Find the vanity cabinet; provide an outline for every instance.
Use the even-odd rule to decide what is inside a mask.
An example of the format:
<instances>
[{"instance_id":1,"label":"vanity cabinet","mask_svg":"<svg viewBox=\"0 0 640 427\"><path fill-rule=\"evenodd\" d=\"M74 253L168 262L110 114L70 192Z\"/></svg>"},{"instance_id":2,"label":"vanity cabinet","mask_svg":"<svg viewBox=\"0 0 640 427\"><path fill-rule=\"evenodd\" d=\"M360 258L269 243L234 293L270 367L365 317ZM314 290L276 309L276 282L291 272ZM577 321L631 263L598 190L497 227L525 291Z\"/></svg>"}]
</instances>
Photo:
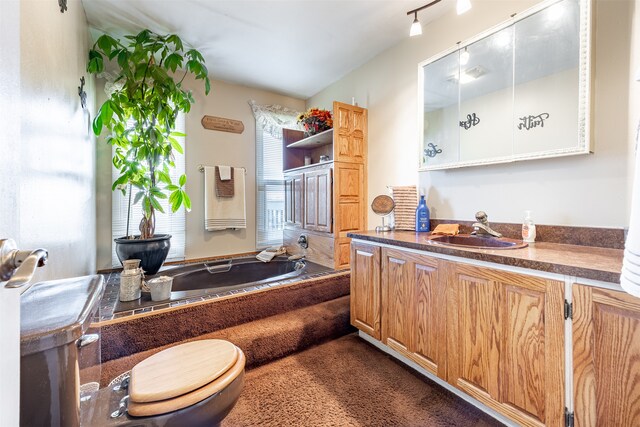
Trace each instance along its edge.
<instances>
[{"instance_id":1,"label":"vanity cabinet","mask_svg":"<svg viewBox=\"0 0 640 427\"><path fill-rule=\"evenodd\" d=\"M351 257L351 320L353 325L452 385L521 425L532 426L559 426L564 424L565 393L564 388L564 282L465 264L393 248L385 248L353 241Z\"/></svg>"},{"instance_id":2,"label":"vanity cabinet","mask_svg":"<svg viewBox=\"0 0 640 427\"><path fill-rule=\"evenodd\" d=\"M382 314L382 342L391 348L411 359L431 373L445 379L446 373L446 287L440 286L439 280L444 262L436 259L416 255L393 249L384 248L382 252L381 310Z\"/></svg>"},{"instance_id":3,"label":"vanity cabinet","mask_svg":"<svg viewBox=\"0 0 640 427\"><path fill-rule=\"evenodd\" d=\"M297 240L302 233L308 235L309 249L305 252L309 260L337 269L348 269L350 261L350 239L347 233L366 229L366 199L367 112L365 108L337 102L333 102L334 128L306 138L302 131L284 129L283 134L283 158L285 186L285 219L284 244L290 253L301 253ZM330 160L320 161L321 156L326 156ZM305 157L312 163L305 165Z\"/></svg>"},{"instance_id":4,"label":"vanity cabinet","mask_svg":"<svg viewBox=\"0 0 640 427\"><path fill-rule=\"evenodd\" d=\"M623 292L580 285L573 285L573 353L575 426L580 427L605 426L640 426L640 299Z\"/></svg>"},{"instance_id":5,"label":"vanity cabinet","mask_svg":"<svg viewBox=\"0 0 640 427\"><path fill-rule=\"evenodd\" d=\"M358 243L351 243L350 311L351 324L376 339L381 339L380 287L381 283L380 266L381 248L376 246Z\"/></svg>"},{"instance_id":6,"label":"vanity cabinet","mask_svg":"<svg viewBox=\"0 0 640 427\"><path fill-rule=\"evenodd\" d=\"M558 426L564 423L564 282L447 261L448 278L440 284L447 287L448 299L448 357L448 382L483 403L523 425L532 426L547 425Z\"/></svg>"}]
</instances>

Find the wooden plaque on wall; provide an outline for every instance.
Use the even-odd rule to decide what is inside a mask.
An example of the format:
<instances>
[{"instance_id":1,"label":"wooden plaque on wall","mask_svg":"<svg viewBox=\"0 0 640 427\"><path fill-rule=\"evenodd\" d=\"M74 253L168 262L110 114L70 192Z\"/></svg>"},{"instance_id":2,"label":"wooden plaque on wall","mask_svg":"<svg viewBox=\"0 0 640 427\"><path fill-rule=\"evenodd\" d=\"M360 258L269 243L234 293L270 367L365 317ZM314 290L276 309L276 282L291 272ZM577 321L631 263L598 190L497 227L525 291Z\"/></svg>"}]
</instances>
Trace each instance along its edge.
<instances>
[{"instance_id":1,"label":"wooden plaque on wall","mask_svg":"<svg viewBox=\"0 0 640 427\"><path fill-rule=\"evenodd\" d=\"M242 121L237 120L205 115L201 121L203 127L207 129L240 134L244 131L244 125Z\"/></svg>"}]
</instances>

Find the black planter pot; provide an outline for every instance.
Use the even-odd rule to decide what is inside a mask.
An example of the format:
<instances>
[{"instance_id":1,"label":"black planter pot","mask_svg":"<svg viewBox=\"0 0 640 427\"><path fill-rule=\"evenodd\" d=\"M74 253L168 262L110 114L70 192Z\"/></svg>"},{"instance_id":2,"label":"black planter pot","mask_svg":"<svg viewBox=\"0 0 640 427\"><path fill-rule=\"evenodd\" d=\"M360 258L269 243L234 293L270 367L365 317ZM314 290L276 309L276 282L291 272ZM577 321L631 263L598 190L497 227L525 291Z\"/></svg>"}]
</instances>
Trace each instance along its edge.
<instances>
[{"instance_id":1,"label":"black planter pot","mask_svg":"<svg viewBox=\"0 0 640 427\"><path fill-rule=\"evenodd\" d=\"M170 247L170 241L171 235L167 234L159 234L152 238L143 240L136 238L137 239L117 238L113 240L116 242L116 253L121 263L125 260L130 259L141 259L140 265L146 274L152 275L157 273L163 264L168 254Z\"/></svg>"}]
</instances>

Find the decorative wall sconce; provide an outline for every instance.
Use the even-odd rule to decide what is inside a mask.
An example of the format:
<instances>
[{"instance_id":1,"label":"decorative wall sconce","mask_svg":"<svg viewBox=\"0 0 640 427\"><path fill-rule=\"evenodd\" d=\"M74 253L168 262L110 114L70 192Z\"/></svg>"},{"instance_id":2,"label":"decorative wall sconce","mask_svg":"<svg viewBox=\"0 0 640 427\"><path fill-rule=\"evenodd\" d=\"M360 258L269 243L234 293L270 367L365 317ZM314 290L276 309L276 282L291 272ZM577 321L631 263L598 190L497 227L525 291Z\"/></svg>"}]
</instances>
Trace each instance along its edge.
<instances>
[{"instance_id":1,"label":"decorative wall sconce","mask_svg":"<svg viewBox=\"0 0 640 427\"><path fill-rule=\"evenodd\" d=\"M60 12L63 13L66 11L67 11L67 0L58 0L58 3L60 7Z\"/></svg>"},{"instance_id":2,"label":"decorative wall sconce","mask_svg":"<svg viewBox=\"0 0 640 427\"><path fill-rule=\"evenodd\" d=\"M78 93L80 98L81 106L83 110L86 109L86 105L87 95L86 91L84 91L85 79L83 75L80 79L81 84L78 88Z\"/></svg>"}]
</instances>

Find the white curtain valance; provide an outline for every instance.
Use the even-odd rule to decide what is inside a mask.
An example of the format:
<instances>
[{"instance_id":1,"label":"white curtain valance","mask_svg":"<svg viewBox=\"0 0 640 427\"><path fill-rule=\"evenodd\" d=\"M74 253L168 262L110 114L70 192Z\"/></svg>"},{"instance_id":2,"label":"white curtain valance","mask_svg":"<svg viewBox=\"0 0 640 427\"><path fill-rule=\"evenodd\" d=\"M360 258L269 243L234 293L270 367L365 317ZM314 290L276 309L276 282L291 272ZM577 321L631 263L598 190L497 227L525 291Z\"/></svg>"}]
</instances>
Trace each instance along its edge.
<instances>
[{"instance_id":1,"label":"white curtain valance","mask_svg":"<svg viewBox=\"0 0 640 427\"><path fill-rule=\"evenodd\" d=\"M273 137L279 140L282 140L282 130L283 128L304 130L297 122L297 117L302 113L279 105L258 105L254 100L250 100L249 104L252 110L257 123L262 127L264 131L268 133Z\"/></svg>"}]
</instances>

